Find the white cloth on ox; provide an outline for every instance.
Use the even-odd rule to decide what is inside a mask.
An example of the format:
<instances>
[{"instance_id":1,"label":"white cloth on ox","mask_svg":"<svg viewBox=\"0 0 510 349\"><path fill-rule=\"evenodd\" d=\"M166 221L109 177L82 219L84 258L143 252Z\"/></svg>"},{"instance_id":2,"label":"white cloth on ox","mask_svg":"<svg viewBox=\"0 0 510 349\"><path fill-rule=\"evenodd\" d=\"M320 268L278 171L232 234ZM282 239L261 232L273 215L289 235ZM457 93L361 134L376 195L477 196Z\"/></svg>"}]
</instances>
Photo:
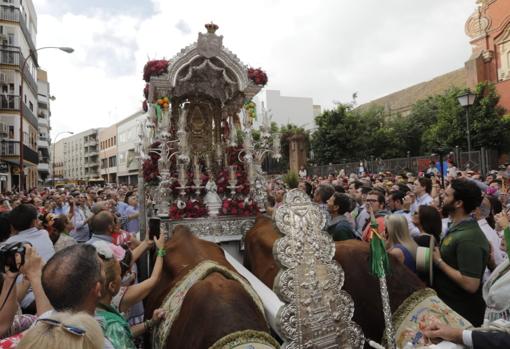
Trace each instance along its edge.
<instances>
[{"instance_id":1,"label":"white cloth on ox","mask_svg":"<svg viewBox=\"0 0 510 349\"><path fill-rule=\"evenodd\" d=\"M198 264L183 277L164 299L161 307L166 311L166 318L154 328L152 341L154 349L159 349L163 348L172 327L173 323L178 316L184 299L188 292L198 281L202 280L212 273L218 272L227 278L233 280L238 281L244 289L250 296L255 303L261 314L265 318L264 308L261 300L250 284L243 277L211 260L207 260Z\"/></svg>"}]
</instances>

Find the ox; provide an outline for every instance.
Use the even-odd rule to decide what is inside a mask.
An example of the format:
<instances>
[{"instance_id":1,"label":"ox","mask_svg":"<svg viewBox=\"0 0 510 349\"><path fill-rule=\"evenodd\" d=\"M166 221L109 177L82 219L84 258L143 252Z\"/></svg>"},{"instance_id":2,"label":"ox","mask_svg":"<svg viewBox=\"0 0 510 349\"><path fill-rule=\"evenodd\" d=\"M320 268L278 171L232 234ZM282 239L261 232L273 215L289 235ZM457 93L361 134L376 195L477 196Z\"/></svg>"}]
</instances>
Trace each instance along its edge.
<instances>
[{"instance_id":1,"label":"ox","mask_svg":"<svg viewBox=\"0 0 510 349\"><path fill-rule=\"evenodd\" d=\"M180 310L171 325L163 347L172 348L202 349L211 347L214 343L228 335L239 331L252 330L269 334L269 329L263 314L252 297L238 281L226 277L221 273L214 272L193 284L180 304ZM235 273L235 269L226 260L222 249L216 244L196 238L187 227L177 226L174 230L172 237L167 243L163 274L158 288L152 290L146 301L146 316L150 316L155 308L159 307L175 286L196 266L206 261L214 261L219 265Z\"/></svg>"},{"instance_id":2,"label":"ox","mask_svg":"<svg viewBox=\"0 0 510 349\"><path fill-rule=\"evenodd\" d=\"M355 304L355 311L353 320L361 326L366 337L379 342L381 341L385 325L383 315L379 284L378 279L369 274L369 247L367 243L355 240L336 242L336 251L335 258L345 271L345 281L343 289L351 295ZM273 225L273 221L265 216L258 216L254 226L245 236L245 265L257 277L269 287L273 288L273 283L279 269L273 257L273 244L281 236ZM426 287L419 278L406 267L390 255L391 269L391 275L387 280L391 308L393 313L400 304L416 291Z\"/></svg>"}]
</instances>

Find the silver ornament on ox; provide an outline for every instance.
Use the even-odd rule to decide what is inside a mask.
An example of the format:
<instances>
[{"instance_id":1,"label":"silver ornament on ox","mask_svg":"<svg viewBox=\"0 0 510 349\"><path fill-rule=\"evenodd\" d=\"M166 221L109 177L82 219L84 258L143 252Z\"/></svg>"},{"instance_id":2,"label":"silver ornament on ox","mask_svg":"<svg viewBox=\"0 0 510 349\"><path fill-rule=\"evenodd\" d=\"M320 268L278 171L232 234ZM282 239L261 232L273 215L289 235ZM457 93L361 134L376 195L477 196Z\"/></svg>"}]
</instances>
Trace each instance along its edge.
<instances>
[{"instance_id":1,"label":"silver ornament on ox","mask_svg":"<svg viewBox=\"0 0 510 349\"><path fill-rule=\"evenodd\" d=\"M326 222L326 217L317 204L313 204L305 192L295 189L286 194L283 205L277 209L275 216L276 225L283 236L272 246L275 259L281 267L274 284L274 290L286 304L280 310L277 315L277 322L282 334L285 338L284 348L363 348L364 338L361 328L353 322L354 304L350 295L342 289L345 277L342 267L334 260L335 246L331 236L322 230Z\"/></svg>"}]
</instances>

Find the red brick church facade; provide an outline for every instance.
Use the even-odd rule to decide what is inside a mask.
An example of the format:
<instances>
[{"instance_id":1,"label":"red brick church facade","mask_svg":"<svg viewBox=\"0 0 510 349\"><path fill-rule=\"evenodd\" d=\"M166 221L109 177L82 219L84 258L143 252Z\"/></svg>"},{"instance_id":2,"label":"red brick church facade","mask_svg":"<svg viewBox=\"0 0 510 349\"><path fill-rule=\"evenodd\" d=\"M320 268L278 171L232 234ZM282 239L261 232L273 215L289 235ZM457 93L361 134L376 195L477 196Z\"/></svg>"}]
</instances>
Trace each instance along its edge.
<instances>
[{"instance_id":1,"label":"red brick church facade","mask_svg":"<svg viewBox=\"0 0 510 349\"><path fill-rule=\"evenodd\" d=\"M479 0L480 7L470 16L466 23L466 34L471 38L470 42L473 48L473 52L469 60L464 64L467 72L468 86L472 88L479 82L486 81L490 81L496 84L497 91L501 97L500 102L501 106L510 111L510 0Z\"/></svg>"}]
</instances>

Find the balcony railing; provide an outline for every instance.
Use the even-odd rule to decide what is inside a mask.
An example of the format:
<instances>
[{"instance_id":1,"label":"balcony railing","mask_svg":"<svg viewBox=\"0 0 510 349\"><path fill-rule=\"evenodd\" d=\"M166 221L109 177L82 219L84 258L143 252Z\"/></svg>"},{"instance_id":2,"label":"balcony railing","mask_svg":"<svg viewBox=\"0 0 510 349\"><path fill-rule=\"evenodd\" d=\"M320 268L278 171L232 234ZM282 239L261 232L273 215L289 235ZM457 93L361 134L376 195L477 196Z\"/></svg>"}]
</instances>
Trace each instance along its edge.
<instances>
[{"instance_id":1,"label":"balcony railing","mask_svg":"<svg viewBox=\"0 0 510 349\"><path fill-rule=\"evenodd\" d=\"M21 12L18 8L11 5L4 5L0 7L0 19L7 21L10 21L19 23L23 33L27 41L31 51L35 51L36 49L29 30L28 26L26 22L26 18ZM36 53L34 53L36 61L37 59Z\"/></svg>"},{"instance_id":2,"label":"balcony railing","mask_svg":"<svg viewBox=\"0 0 510 349\"><path fill-rule=\"evenodd\" d=\"M0 110L19 111L20 99L18 95L12 95L0 94ZM38 119L30 109L23 103L23 113L24 117L34 128L38 129Z\"/></svg>"},{"instance_id":3,"label":"balcony railing","mask_svg":"<svg viewBox=\"0 0 510 349\"><path fill-rule=\"evenodd\" d=\"M49 172L49 164L47 163L39 163L38 166L38 171L41 172Z\"/></svg>"},{"instance_id":4,"label":"balcony railing","mask_svg":"<svg viewBox=\"0 0 510 349\"><path fill-rule=\"evenodd\" d=\"M19 67L20 71L25 58L20 51L19 47L13 46L0 46L0 64L11 65ZM37 84L34 78L30 73L28 65L25 65L25 68L23 74L24 77L31 89L37 94L38 89Z\"/></svg>"},{"instance_id":5,"label":"balcony railing","mask_svg":"<svg viewBox=\"0 0 510 349\"><path fill-rule=\"evenodd\" d=\"M20 157L20 145L19 141L10 141L2 140L0 143L0 156L9 157ZM39 160L38 153L27 146L25 144L23 147L23 158L28 161L34 164L38 164Z\"/></svg>"},{"instance_id":6,"label":"balcony railing","mask_svg":"<svg viewBox=\"0 0 510 349\"><path fill-rule=\"evenodd\" d=\"M19 111L19 103L20 99L19 96L15 95L0 94L0 109L3 110Z\"/></svg>"}]
</instances>

